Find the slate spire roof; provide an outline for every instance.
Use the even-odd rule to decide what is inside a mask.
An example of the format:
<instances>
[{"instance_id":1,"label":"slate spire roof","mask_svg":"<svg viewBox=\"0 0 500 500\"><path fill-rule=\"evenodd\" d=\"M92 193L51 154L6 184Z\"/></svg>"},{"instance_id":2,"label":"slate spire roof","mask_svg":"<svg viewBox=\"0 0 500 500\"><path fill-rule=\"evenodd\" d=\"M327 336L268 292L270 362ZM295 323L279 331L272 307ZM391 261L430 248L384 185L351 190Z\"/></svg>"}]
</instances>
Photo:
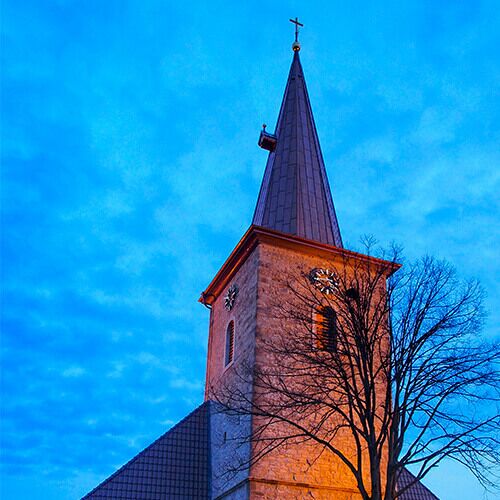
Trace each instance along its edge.
<instances>
[{"instance_id":1,"label":"slate spire roof","mask_svg":"<svg viewBox=\"0 0 500 500\"><path fill-rule=\"evenodd\" d=\"M307 89L299 56L299 50L295 50L275 132L276 140L275 148L269 155L253 219L253 224L339 247L343 245L333 203Z\"/></svg>"}]
</instances>

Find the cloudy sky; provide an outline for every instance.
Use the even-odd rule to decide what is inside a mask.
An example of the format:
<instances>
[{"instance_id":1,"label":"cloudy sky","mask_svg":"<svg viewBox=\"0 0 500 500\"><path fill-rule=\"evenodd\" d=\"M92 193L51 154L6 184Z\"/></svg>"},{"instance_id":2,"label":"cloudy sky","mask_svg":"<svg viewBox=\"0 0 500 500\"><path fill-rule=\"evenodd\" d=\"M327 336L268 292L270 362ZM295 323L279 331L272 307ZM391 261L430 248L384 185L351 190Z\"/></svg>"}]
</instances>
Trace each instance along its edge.
<instances>
[{"instance_id":1,"label":"cloudy sky","mask_svg":"<svg viewBox=\"0 0 500 500\"><path fill-rule=\"evenodd\" d=\"M208 312L197 299L250 223L267 155L255 145L262 122L274 127L292 55L293 28L287 18L297 16L304 22L301 56L343 236L349 248L356 247L361 234L374 234L383 245L393 240L404 246L409 259L428 254L447 258L465 278L479 277L487 291L490 314L485 333L494 336L498 330L499 261L500 119L500 23L498 1L271 2L137 1L5 0L2 18L2 302L2 498L65 499L80 497L198 405L203 398ZM482 499L482 491L466 471L450 463L430 475L427 482L443 500Z\"/></svg>"}]
</instances>

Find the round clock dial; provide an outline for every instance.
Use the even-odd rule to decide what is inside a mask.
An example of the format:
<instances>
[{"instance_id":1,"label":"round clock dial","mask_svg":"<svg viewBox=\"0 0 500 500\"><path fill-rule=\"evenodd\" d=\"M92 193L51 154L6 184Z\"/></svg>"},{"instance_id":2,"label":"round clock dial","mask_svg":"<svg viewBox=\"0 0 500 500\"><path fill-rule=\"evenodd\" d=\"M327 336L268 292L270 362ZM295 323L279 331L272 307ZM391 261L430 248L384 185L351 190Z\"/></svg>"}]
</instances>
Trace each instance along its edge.
<instances>
[{"instance_id":1,"label":"round clock dial","mask_svg":"<svg viewBox=\"0 0 500 500\"><path fill-rule=\"evenodd\" d=\"M230 286L225 297L224 298L224 307L229 311L233 308L236 298L238 294L238 287L235 285L231 285L233 286Z\"/></svg>"},{"instance_id":2,"label":"round clock dial","mask_svg":"<svg viewBox=\"0 0 500 500\"><path fill-rule=\"evenodd\" d=\"M311 281L322 293L329 294L334 292L338 286L337 279L334 272L328 269L314 268L316 269L312 269L309 276Z\"/></svg>"}]
</instances>

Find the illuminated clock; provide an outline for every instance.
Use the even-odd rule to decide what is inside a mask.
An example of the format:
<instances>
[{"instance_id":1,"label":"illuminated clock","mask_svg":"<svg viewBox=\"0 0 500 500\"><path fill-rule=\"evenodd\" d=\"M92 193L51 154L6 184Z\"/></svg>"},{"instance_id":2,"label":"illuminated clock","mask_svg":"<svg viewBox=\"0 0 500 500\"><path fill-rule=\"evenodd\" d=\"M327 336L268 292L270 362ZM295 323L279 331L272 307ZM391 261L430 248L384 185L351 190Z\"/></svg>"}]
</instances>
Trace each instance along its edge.
<instances>
[{"instance_id":1,"label":"illuminated clock","mask_svg":"<svg viewBox=\"0 0 500 500\"><path fill-rule=\"evenodd\" d=\"M236 298L238 294L238 287L235 285L231 285L233 286L230 286L225 297L224 298L224 307L229 311L233 308Z\"/></svg>"},{"instance_id":2,"label":"illuminated clock","mask_svg":"<svg viewBox=\"0 0 500 500\"><path fill-rule=\"evenodd\" d=\"M334 272L328 269L315 268L310 271L309 276L311 283L323 293L327 294L331 294L336 290L338 286L338 282L336 276Z\"/></svg>"}]
</instances>

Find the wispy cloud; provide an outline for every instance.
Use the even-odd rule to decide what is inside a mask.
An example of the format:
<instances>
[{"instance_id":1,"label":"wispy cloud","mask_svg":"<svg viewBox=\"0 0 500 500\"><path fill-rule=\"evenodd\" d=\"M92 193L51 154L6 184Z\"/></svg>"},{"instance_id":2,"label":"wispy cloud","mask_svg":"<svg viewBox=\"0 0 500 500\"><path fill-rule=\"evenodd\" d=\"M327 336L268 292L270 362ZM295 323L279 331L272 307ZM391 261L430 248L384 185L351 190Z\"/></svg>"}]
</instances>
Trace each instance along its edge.
<instances>
[{"instance_id":1,"label":"wispy cloud","mask_svg":"<svg viewBox=\"0 0 500 500\"><path fill-rule=\"evenodd\" d=\"M2 25L4 46L2 81L2 255L4 260L2 334L3 397L2 492L5 498L33 498L33 491L45 491L45 498L74 498L83 494L202 401L208 321L206 311L196 300L250 223L266 156L255 144L261 123L275 121L290 59L287 5L237 5L193 3L189 10L172 2L43 2L4 2ZM344 239L355 242L362 233L373 233L383 242L397 239L412 257L427 252L449 257L464 275L478 275L488 287L491 307L498 292L498 250L499 132L498 14L495 2L469 2L428 7L420 2L396 3L382 10L375 3L357 7L313 2L305 5L302 58ZM489 327L500 317L494 312Z\"/></svg>"}]
</instances>

